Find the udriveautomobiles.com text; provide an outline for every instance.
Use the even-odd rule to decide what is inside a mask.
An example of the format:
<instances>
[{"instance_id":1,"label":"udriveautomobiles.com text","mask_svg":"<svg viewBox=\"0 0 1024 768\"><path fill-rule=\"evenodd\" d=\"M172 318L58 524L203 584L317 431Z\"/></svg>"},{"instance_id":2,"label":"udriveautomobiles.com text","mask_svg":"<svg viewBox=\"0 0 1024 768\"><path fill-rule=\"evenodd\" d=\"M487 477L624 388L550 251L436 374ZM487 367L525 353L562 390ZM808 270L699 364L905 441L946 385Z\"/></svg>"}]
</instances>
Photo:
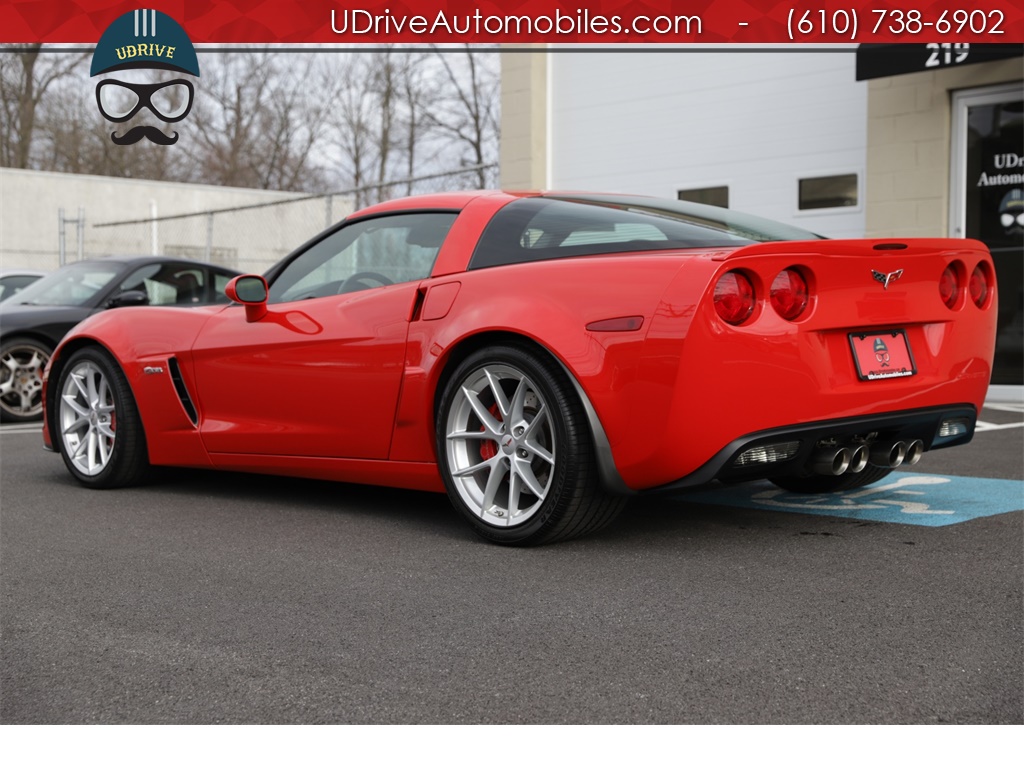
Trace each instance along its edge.
<instances>
[{"instance_id":1,"label":"udriveautomobiles.com text","mask_svg":"<svg viewBox=\"0 0 1024 768\"><path fill-rule=\"evenodd\" d=\"M485 15L478 10L471 14L456 14L441 10L431 18L423 15L392 14L388 8L379 14L359 9L331 10L331 24L333 33L359 35L395 35L406 33L428 36L445 35L495 36L609 34L667 35L698 34L702 32L702 17L691 15L639 15L626 19L618 15L604 16L581 8L574 14L566 14L557 9L553 15Z\"/></svg>"}]
</instances>

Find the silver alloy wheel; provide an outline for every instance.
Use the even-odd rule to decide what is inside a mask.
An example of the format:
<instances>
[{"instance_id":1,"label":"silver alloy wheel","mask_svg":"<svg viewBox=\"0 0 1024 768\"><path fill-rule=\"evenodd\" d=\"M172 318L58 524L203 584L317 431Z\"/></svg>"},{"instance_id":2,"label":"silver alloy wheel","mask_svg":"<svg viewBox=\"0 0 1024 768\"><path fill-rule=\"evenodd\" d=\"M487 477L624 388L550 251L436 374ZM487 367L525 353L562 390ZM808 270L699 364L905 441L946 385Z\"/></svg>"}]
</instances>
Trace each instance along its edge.
<instances>
[{"instance_id":1,"label":"silver alloy wheel","mask_svg":"<svg viewBox=\"0 0 1024 768\"><path fill-rule=\"evenodd\" d=\"M445 441L448 465L453 482L463 502L483 521L495 526L510 527L524 523L539 511L553 483L557 447L549 408L537 388L523 372L507 364L490 364L474 371L461 383L448 412Z\"/></svg>"},{"instance_id":2,"label":"silver alloy wheel","mask_svg":"<svg viewBox=\"0 0 1024 768\"><path fill-rule=\"evenodd\" d=\"M16 418L32 418L42 413L42 373L50 357L45 349L28 341L7 346L0 358L0 402L4 411Z\"/></svg>"},{"instance_id":3,"label":"silver alloy wheel","mask_svg":"<svg viewBox=\"0 0 1024 768\"><path fill-rule=\"evenodd\" d=\"M91 361L82 361L72 369L66 377L59 407L59 424L64 451L78 470L89 476L97 475L107 467L112 456L115 439L116 419L113 392L105 374Z\"/></svg>"}]
</instances>

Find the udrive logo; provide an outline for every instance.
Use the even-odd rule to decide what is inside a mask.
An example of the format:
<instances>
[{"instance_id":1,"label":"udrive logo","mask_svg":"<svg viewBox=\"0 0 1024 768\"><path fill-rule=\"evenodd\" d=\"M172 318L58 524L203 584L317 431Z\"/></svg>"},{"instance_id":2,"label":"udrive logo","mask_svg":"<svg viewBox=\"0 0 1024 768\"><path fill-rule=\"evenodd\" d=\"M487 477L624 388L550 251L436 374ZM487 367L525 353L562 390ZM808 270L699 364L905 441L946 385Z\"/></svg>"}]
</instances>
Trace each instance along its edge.
<instances>
[{"instance_id":1,"label":"udrive logo","mask_svg":"<svg viewBox=\"0 0 1024 768\"><path fill-rule=\"evenodd\" d=\"M195 49L183 28L171 17L159 11L144 9L129 12L119 17L105 30L96 47L90 71L90 77L131 70L139 70L146 82L137 82L138 77L133 77L131 82L110 77L103 79L96 84L97 105L102 116L112 123L126 123L145 109L164 123L177 123L187 116L193 104L194 87L191 81L182 78L166 79L166 72L176 72L199 77L200 73ZM145 138L154 143L168 145L178 142L179 133L168 135L155 125L135 125L119 136L115 129L110 140L119 145L133 144Z\"/></svg>"}]
</instances>

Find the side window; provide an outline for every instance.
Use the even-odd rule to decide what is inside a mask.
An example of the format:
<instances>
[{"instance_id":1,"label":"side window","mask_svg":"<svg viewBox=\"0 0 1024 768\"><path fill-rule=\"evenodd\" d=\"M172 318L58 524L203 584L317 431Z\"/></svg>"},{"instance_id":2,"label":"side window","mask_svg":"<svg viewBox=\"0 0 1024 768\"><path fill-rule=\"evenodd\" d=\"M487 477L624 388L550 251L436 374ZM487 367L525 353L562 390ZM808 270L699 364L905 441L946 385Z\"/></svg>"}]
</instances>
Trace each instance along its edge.
<instances>
[{"instance_id":1,"label":"side window","mask_svg":"<svg viewBox=\"0 0 1024 768\"><path fill-rule=\"evenodd\" d=\"M214 303L228 303L229 300L225 293L225 289L227 285L233 277L233 275L217 273L213 273L214 294L211 300Z\"/></svg>"},{"instance_id":2,"label":"side window","mask_svg":"<svg viewBox=\"0 0 1024 768\"><path fill-rule=\"evenodd\" d=\"M677 191L677 199L690 202L716 206L723 208L729 208L729 186L718 186L716 187L710 187L687 189L682 189Z\"/></svg>"},{"instance_id":3,"label":"side window","mask_svg":"<svg viewBox=\"0 0 1024 768\"><path fill-rule=\"evenodd\" d=\"M858 177L856 173L831 176L799 179L798 188L798 210L811 210L816 209L849 207L858 205Z\"/></svg>"},{"instance_id":4,"label":"side window","mask_svg":"<svg viewBox=\"0 0 1024 768\"><path fill-rule=\"evenodd\" d=\"M271 286L269 299L271 303L323 297L423 279L429 276L438 253L456 217L457 213L436 212L392 215L352 223L322 240L294 259L277 276Z\"/></svg>"},{"instance_id":5,"label":"side window","mask_svg":"<svg viewBox=\"0 0 1024 768\"><path fill-rule=\"evenodd\" d=\"M190 305L204 303L205 271L201 268L194 268L181 265L150 264L139 268L120 284L120 291L138 290L146 293L152 306L171 305Z\"/></svg>"}]
</instances>

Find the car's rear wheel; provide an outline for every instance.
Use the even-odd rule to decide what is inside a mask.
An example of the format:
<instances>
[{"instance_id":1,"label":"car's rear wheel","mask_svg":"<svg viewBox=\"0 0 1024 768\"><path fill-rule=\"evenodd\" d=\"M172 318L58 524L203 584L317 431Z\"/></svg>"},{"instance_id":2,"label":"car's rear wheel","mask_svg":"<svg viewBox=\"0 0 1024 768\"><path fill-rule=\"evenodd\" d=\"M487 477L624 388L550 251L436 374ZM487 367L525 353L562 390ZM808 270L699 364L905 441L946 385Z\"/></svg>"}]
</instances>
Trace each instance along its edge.
<instances>
[{"instance_id":1,"label":"car's rear wheel","mask_svg":"<svg viewBox=\"0 0 1024 768\"><path fill-rule=\"evenodd\" d=\"M776 486L792 492L810 494L815 494L847 491L863 487L881 480L892 472L892 468L869 465L859 472L855 473L848 472L837 476L830 475L794 476L774 478L771 480Z\"/></svg>"},{"instance_id":2,"label":"car's rear wheel","mask_svg":"<svg viewBox=\"0 0 1024 768\"><path fill-rule=\"evenodd\" d=\"M448 381L441 398L436 421L438 463L450 499L480 536L498 543L514 545L542 544L592 533L610 523L625 504L625 499L607 494L601 487L594 451L583 409L565 374L528 347L508 345L478 350L460 363Z\"/></svg>"},{"instance_id":3,"label":"car's rear wheel","mask_svg":"<svg viewBox=\"0 0 1024 768\"><path fill-rule=\"evenodd\" d=\"M87 487L108 488L130 485L142 479L149 467L144 433L136 404L125 375L115 360L106 351L89 346L74 353L63 368L58 385L54 424L57 431L62 457L71 474Z\"/></svg>"},{"instance_id":4,"label":"car's rear wheel","mask_svg":"<svg viewBox=\"0 0 1024 768\"><path fill-rule=\"evenodd\" d=\"M13 338L3 342L0 346L0 417L4 422L15 423L39 420L42 416L42 374L52 352L47 346L35 340L22 338Z\"/></svg>"}]
</instances>

